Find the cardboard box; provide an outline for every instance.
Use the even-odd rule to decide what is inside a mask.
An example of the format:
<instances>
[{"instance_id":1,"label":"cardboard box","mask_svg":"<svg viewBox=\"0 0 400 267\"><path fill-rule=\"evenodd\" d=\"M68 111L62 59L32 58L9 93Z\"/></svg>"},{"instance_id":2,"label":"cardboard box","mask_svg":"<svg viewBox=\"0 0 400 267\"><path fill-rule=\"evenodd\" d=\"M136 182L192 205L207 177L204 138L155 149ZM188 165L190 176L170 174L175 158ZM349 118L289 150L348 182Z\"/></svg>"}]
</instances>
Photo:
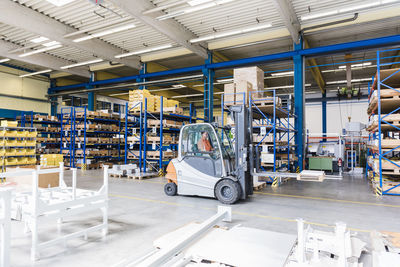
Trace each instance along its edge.
<instances>
[{"instance_id":1,"label":"cardboard box","mask_svg":"<svg viewBox=\"0 0 400 267\"><path fill-rule=\"evenodd\" d=\"M58 187L59 185L59 173L51 173L47 174L40 174L39 177L39 188ZM26 175L22 176L5 178L7 182L13 182L17 184L17 190L28 190L31 188L32 182L32 175ZM22 169L23 170L29 169L33 170L37 167L35 166L22 166L18 168L7 168L6 172L14 172ZM43 169L55 169L53 168L40 168Z\"/></svg>"},{"instance_id":2,"label":"cardboard box","mask_svg":"<svg viewBox=\"0 0 400 267\"><path fill-rule=\"evenodd\" d=\"M235 104L235 99L236 99L235 95L236 91L236 85L233 83L229 84L225 84L224 87L224 104L228 105L232 105Z\"/></svg>"},{"instance_id":3,"label":"cardboard box","mask_svg":"<svg viewBox=\"0 0 400 267\"><path fill-rule=\"evenodd\" d=\"M263 70L256 66L252 66L254 67L250 67L240 68L234 69L234 83L237 83L236 84L241 82L246 81L252 84L252 87L254 91L259 91L261 92L257 92L258 97L262 97L263 93L262 90L264 90L264 74Z\"/></svg>"},{"instance_id":4,"label":"cardboard box","mask_svg":"<svg viewBox=\"0 0 400 267\"><path fill-rule=\"evenodd\" d=\"M246 81L241 81L237 83L235 83L236 88L235 103L238 104L243 104L243 100L245 100L245 105L248 106L249 101L249 97L252 91L252 84Z\"/></svg>"}]
</instances>

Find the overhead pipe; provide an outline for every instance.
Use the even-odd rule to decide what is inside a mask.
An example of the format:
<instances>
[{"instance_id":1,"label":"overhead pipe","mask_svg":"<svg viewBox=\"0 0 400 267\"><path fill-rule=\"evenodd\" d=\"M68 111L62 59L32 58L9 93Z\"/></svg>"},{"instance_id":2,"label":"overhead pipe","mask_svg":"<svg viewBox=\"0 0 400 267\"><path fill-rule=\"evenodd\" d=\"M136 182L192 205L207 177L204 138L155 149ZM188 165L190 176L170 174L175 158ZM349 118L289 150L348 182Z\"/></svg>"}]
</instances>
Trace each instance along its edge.
<instances>
[{"instance_id":1,"label":"overhead pipe","mask_svg":"<svg viewBox=\"0 0 400 267\"><path fill-rule=\"evenodd\" d=\"M354 15L352 18L342 19L344 20L339 20L322 24L312 26L303 28L299 33L302 37L305 31L307 31L320 28L331 26L344 23L349 22L355 21L358 17L358 13L354 13Z\"/></svg>"}]
</instances>

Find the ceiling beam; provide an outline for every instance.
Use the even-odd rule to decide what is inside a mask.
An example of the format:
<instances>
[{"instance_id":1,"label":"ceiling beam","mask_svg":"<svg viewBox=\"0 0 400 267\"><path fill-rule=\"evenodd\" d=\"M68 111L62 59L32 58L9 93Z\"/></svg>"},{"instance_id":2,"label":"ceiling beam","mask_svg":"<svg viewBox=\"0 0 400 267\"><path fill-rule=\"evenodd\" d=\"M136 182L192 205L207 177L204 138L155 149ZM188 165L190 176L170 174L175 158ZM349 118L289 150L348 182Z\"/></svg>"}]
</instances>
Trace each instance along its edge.
<instances>
[{"instance_id":1,"label":"ceiling beam","mask_svg":"<svg viewBox=\"0 0 400 267\"><path fill-rule=\"evenodd\" d=\"M54 41L57 41L64 45L72 47L85 51L103 59L124 64L125 65L136 69L140 69L140 61L138 57L132 57L128 59L116 59L114 56L123 52L121 49L105 42L99 39L93 39L82 42L76 43L71 39L65 38L64 35L77 31L75 29L58 21L36 11L28 7L23 6L13 1L8 0L6 1L0 1L0 22L33 33L46 37Z\"/></svg>"},{"instance_id":2,"label":"ceiling beam","mask_svg":"<svg viewBox=\"0 0 400 267\"><path fill-rule=\"evenodd\" d=\"M69 64L69 61L52 56L45 53L37 54L30 56L21 58L17 56L19 55L9 53L8 51L15 49L20 48L20 46L1 40L0 41L0 54L1 56L26 63L41 66L45 68L67 72L73 75L76 75L87 78L90 78L90 74L88 70L82 67L80 67L63 70L59 67Z\"/></svg>"},{"instance_id":3,"label":"ceiling beam","mask_svg":"<svg viewBox=\"0 0 400 267\"><path fill-rule=\"evenodd\" d=\"M199 44L191 44L189 40L198 37L184 27L184 26L173 19L169 19L161 21L157 20L156 17L165 14L162 12L156 12L146 15L141 14L147 10L157 7L147 0L137 0L133 1L129 0L108 0L113 4L123 10L130 15L163 34L169 38L173 41L186 48L204 59L208 57L207 50Z\"/></svg>"},{"instance_id":4,"label":"ceiling beam","mask_svg":"<svg viewBox=\"0 0 400 267\"><path fill-rule=\"evenodd\" d=\"M289 0L274 0L274 3L281 17L293 40L297 45L300 41L300 37L299 33L301 29L301 25L299 21L292 5L287 1Z\"/></svg>"},{"instance_id":5,"label":"ceiling beam","mask_svg":"<svg viewBox=\"0 0 400 267\"><path fill-rule=\"evenodd\" d=\"M300 35L301 25L298 19L294 9L291 3L287 0L274 0L275 5L285 25L291 36L294 43L298 44L300 40ZM306 60L307 65L311 67L310 70L313 77L321 91L321 92L325 92L325 82L319 67L316 67L317 63L314 57ZM304 47L309 49L309 45L306 39L303 36Z\"/></svg>"}]
</instances>

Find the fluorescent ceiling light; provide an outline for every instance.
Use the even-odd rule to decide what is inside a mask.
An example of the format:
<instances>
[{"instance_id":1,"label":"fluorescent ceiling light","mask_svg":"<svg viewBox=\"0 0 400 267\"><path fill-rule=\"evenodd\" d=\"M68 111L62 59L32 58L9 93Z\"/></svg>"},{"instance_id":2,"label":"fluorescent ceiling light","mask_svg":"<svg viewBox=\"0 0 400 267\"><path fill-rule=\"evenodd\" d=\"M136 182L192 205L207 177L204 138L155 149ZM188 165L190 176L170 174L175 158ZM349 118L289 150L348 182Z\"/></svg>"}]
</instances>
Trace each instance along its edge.
<instances>
[{"instance_id":1,"label":"fluorescent ceiling light","mask_svg":"<svg viewBox=\"0 0 400 267\"><path fill-rule=\"evenodd\" d=\"M164 15L160 16L155 19L159 20L163 20L175 17L181 15L190 13L202 10L208 8L224 4L235 0L215 0L213 1L207 1L202 4L200 4L185 8L185 9L174 11ZM195 1L197 2L192 2L192 4L196 4L194 3L199 2L201 1Z\"/></svg>"},{"instance_id":2,"label":"fluorescent ceiling light","mask_svg":"<svg viewBox=\"0 0 400 267\"><path fill-rule=\"evenodd\" d=\"M347 7L346 7L339 9L339 13L343 13L351 11L363 9L380 5L382 3L379 1L376 1L372 2L364 4L355 5Z\"/></svg>"},{"instance_id":3,"label":"fluorescent ceiling light","mask_svg":"<svg viewBox=\"0 0 400 267\"><path fill-rule=\"evenodd\" d=\"M89 35L73 40L73 42L80 42L91 39L115 33L134 28L135 26L136 28L135 24L131 23L129 24L128 24L120 26L106 30Z\"/></svg>"},{"instance_id":4,"label":"fluorescent ceiling light","mask_svg":"<svg viewBox=\"0 0 400 267\"><path fill-rule=\"evenodd\" d=\"M362 67L369 66L373 63L369 62L364 62L366 63L353 64L352 63L351 68L358 68ZM337 68L341 69L346 69L346 65L342 65Z\"/></svg>"},{"instance_id":5,"label":"fluorescent ceiling light","mask_svg":"<svg viewBox=\"0 0 400 267\"><path fill-rule=\"evenodd\" d=\"M272 27L273 26L269 23L261 23L256 25L228 31L218 32L200 37L199 38L191 39L190 42L193 43L204 41L211 40L224 37L241 34L255 31Z\"/></svg>"},{"instance_id":6,"label":"fluorescent ceiling light","mask_svg":"<svg viewBox=\"0 0 400 267\"><path fill-rule=\"evenodd\" d=\"M96 60L91 60L77 63L73 64L60 67L60 69L67 69L80 66L92 64L101 62L104 60L102 59L94 59Z\"/></svg>"},{"instance_id":7,"label":"fluorescent ceiling light","mask_svg":"<svg viewBox=\"0 0 400 267\"><path fill-rule=\"evenodd\" d=\"M18 76L21 78L24 77L32 76L40 74L47 73L52 71L51 69L47 69L47 70L40 71L26 74Z\"/></svg>"},{"instance_id":8,"label":"fluorescent ceiling light","mask_svg":"<svg viewBox=\"0 0 400 267\"><path fill-rule=\"evenodd\" d=\"M3 58L5 59L0 59L0 63L3 63L9 61L11 60L8 58Z\"/></svg>"},{"instance_id":9,"label":"fluorescent ceiling light","mask_svg":"<svg viewBox=\"0 0 400 267\"><path fill-rule=\"evenodd\" d=\"M284 72L272 73L271 76L275 77L292 76L294 75L294 71L287 71L289 72Z\"/></svg>"},{"instance_id":10,"label":"fluorescent ceiling light","mask_svg":"<svg viewBox=\"0 0 400 267\"><path fill-rule=\"evenodd\" d=\"M175 84L177 85L172 85L173 88L184 88L187 86L180 84Z\"/></svg>"},{"instance_id":11,"label":"fluorescent ceiling light","mask_svg":"<svg viewBox=\"0 0 400 267\"><path fill-rule=\"evenodd\" d=\"M65 5L74 1L76 0L45 0L52 4L59 7Z\"/></svg>"},{"instance_id":12,"label":"fluorescent ceiling light","mask_svg":"<svg viewBox=\"0 0 400 267\"><path fill-rule=\"evenodd\" d=\"M338 81L334 81L326 82L327 85L334 84L346 84L347 82L347 80L340 80ZM372 78L364 78L360 79L352 79L351 82L363 82L372 81Z\"/></svg>"},{"instance_id":13,"label":"fluorescent ceiling light","mask_svg":"<svg viewBox=\"0 0 400 267\"><path fill-rule=\"evenodd\" d=\"M194 6L206 3L211 1L213 0L192 0L187 2L190 6Z\"/></svg>"},{"instance_id":14,"label":"fluorescent ceiling light","mask_svg":"<svg viewBox=\"0 0 400 267\"><path fill-rule=\"evenodd\" d=\"M60 45L50 46L52 47L47 47L35 50L25 53L19 55L19 57L24 57L40 53L44 52L58 48L62 47L61 43Z\"/></svg>"},{"instance_id":15,"label":"fluorescent ceiling light","mask_svg":"<svg viewBox=\"0 0 400 267\"><path fill-rule=\"evenodd\" d=\"M377 1L371 1L364 4L354 5L349 6L338 9L336 9L329 11L317 13L309 13L311 14L301 16L301 20L304 21L318 18L325 17L333 15L345 13L353 11L361 10L388 4L396 2L399 2L399 0L381 0Z\"/></svg>"},{"instance_id":16,"label":"fluorescent ceiling light","mask_svg":"<svg viewBox=\"0 0 400 267\"><path fill-rule=\"evenodd\" d=\"M219 83L226 83L233 82L233 78L228 78L226 79L217 79L216 81Z\"/></svg>"},{"instance_id":17,"label":"fluorescent ceiling light","mask_svg":"<svg viewBox=\"0 0 400 267\"><path fill-rule=\"evenodd\" d=\"M43 44L42 45L46 47L50 47L55 45L59 45L60 43L56 41L50 41L52 42L48 42Z\"/></svg>"},{"instance_id":18,"label":"fluorescent ceiling light","mask_svg":"<svg viewBox=\"0 0 400 267\"><path fill-rule=\"evenodd\" d=\"M34 43L39 43L49 40L48 38L41 36L42 37L35 38L31 40L30 41Z\"/></svg>"},{"instance_id":19,"label":"fluorescent ceiling light","mask_svg":"<svg viewBox=\"0 0 400 267\"><path fill-rule=\"evenodd\" d=\"M172 44L168 44L159 46L153 47L151 47L140 50L135 51L122 54L114 56L116 57L114 58L120 58L127 57L129 56L142 54L155 51L161 50L169 48L173 47L172 46Z\"/></svg>"}]
</instances>

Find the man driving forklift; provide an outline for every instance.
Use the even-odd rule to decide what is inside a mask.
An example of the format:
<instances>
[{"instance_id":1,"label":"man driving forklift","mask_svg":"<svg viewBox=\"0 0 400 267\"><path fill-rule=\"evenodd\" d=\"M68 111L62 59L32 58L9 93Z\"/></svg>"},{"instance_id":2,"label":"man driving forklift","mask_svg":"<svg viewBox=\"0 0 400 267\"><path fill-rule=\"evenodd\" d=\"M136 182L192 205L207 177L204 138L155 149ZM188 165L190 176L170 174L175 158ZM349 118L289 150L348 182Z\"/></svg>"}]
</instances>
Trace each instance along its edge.
<instances>
[{"instance_id":1,"label":"man driving forklift","mask_svg":"<svg viewBox=\"0 0 400 267\"><path fill-rule=\"evenodd\" d=\"M212 144L211 146L209 135L207 131L203 131L202 133L201 131L201 136L197 143L197 146L200 151L209 152L214 150Z\"/></svg>"}]
</instances>

